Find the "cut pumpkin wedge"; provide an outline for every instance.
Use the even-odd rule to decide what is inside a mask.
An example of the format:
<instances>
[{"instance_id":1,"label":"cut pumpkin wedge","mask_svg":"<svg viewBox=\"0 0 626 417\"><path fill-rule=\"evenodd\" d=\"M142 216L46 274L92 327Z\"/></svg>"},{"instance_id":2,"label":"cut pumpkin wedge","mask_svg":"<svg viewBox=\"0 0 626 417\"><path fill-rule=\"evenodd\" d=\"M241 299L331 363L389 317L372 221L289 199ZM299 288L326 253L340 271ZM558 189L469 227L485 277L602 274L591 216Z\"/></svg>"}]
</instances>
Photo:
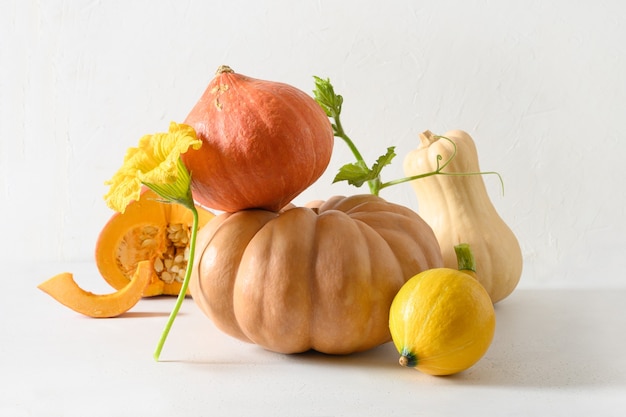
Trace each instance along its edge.
<instances>
[{"instance_id":1,"label":"cut pumpkin wedge","mask_svg":"<svg viewBox=\"0 0 626 417\"><path fill-rule=\"evenodd\" d=\"M144 289L144 297L163 295L178 295L182 286L183 274L187 266L187 249L189 245L193 216L191 211L182 205L163 203L163 198L153 191L144 187L139 199L130 203L124 213L115 213L106 224L101 231L96 244L95 257L96 266L107 283L117 290L123 289L134 275L138 261L149 260L154 265L152 283ZM197 206L199 219L198 228L202 227L215 216L212 212Z\"/></svg>"},{"instance_id":2,"label":"cut pumpkin wedge","mask_svg":"<svg viewBox=\"0 0 626 417\"><path fill-rule=\"evenodd\" d=\"M75 281L72 274L68 272L61 273L38 285L39 289L43 291L65 306L77 312L90 317L99 318L105 318L116 317L130 310L142 297L143 292L150 283L153 276L153 267L149 261L142 261L138 263L136 271L127 285L115 292L107 294L95 294L81 288Z\"/></svg>"}]
</instances>

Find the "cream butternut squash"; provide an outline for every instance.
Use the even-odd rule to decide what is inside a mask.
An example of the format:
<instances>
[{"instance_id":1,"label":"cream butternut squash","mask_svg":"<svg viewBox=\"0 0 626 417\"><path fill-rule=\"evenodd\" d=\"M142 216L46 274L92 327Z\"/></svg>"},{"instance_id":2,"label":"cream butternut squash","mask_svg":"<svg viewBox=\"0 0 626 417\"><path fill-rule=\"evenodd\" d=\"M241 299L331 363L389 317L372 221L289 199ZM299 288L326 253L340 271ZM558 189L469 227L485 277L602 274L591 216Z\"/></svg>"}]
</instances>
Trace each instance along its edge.
<instances>
[{"instance_id":1,"label":"cream butternut squash","mask_svg":"<svg viewBox=\"0 0 626 417\"><path fill-rule=\"evenodd\" d=\"M410 182L418 198L418 213L433 229L441 248L445 266L454 269L457 265L457 257L454 249L455 245L464 242L471 246L476 260L478 278L489 294L494 303L506 298L516 287L521 276L523 263L522 255L519 243L515 235L497 212L488 195L482 175L467 175L480 172L477 150L474 141L468 133L460 130L452 130L441 136L434 135L429 130L420 134L421 145L406 156L404 162L405 173L410 176L436 170L438 162L452 159L442 174L420 179Z\"/></svg>"}]
</instances>

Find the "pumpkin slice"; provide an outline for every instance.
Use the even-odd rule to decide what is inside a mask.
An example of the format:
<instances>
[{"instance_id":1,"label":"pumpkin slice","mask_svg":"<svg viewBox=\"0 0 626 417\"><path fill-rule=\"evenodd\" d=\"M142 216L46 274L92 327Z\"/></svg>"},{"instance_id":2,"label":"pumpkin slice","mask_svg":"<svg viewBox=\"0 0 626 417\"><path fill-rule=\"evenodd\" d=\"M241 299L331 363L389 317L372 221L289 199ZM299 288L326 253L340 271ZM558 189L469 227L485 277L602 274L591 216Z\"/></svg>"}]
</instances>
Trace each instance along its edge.
<instances>
[{"instance_id":1,"label":"pumpkin slice","mask_svg":"<svg viewBox=\"0 0 626 417\"><path fill-rule=\"evenodd\" d=\"M80 288L73 278L73 274L66 272L59 274L40 284L38 288L45 292L62 304L79 313L96 318L107 318L119 316L132 308L142 297L143 291L152 279L153 273L151 264L147 261L142 261L138 265L132 278L125 287L113 293L107 294L95 294Z\"/></svg>"},{"instance_id":2,"label":"pumpkin slice","mask_svg":"<svg viewBox=\"0 0 626 417\"><path fill-rule=\"evenodd\" d=\"M115 213L102 230L97 241L95 257L97 267L106 282L117 290L124 288L135 273L139 262L148 260L153 267L151 282L142 293L144 297L163 295L179 295L187 263L189 242L193 218L191 211L179 204L164 203L161 197L150 189L144 188L139 200L131 202L123 213ZM207 223L215 215L198 206L199 228Z\"/></svg>"}]
</instances>

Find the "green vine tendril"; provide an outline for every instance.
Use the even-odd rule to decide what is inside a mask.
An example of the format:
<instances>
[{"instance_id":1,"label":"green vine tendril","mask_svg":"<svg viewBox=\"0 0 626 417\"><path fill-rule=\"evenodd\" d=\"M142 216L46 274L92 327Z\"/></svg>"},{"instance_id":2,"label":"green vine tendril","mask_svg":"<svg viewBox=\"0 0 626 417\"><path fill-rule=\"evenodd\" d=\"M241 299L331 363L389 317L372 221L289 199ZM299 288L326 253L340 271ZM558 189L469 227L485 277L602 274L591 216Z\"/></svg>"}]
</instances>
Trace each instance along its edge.
<instances>
[{"instance_id":1,"label":"green vine tendril","mask_svg":"<svg viewBox=\"0 0 626 417\"><path fill-rule=\"evenodd\" d=\"M344 130L340 119L344 97L335 93L334 88L329 80L314 76L315 83L314 98L322 108L331 120L331 124L335 137L341 138L348 146L356 159L355 163L347 164L341 167L333 182L346 181L350 184L359 187L365 183L369 185L370 193L378 196L381 190L390 186L436 175L457 176L462 176L496 174L499 179L504 193L504 183L499 173L493 171L483 172L470 172L456 173L443 171L457 155L457 144L449 138L438 135L434 138L448 140L453 145L453 154L441 164L443 159L442 155L437 155L436 166L435 170L421 174L402 178L386 182L382 182L381 175L382 169L392 161L395 156L395 147L389 147L384 155L381 155L373 165L369 167L356 146Z\"/></svg>"}]
</instances>

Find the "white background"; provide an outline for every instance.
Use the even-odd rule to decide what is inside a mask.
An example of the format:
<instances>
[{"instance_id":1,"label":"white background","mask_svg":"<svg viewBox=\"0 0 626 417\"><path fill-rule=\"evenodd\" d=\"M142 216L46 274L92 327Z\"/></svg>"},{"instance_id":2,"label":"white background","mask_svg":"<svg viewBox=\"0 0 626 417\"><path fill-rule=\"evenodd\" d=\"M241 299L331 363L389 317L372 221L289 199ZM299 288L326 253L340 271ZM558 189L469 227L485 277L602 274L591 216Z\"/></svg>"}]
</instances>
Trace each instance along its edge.
<instances>
[{"instance_id":1,"label":"white background","mask_svg":"<svg viewBox=\"0 0 626 417\"><path fill-rule=\"evenodd\" d=\"M622 181L625 175L626 29L623 19L626 8L621 1L356 1L173 1L67 1L1 0L0 7L0 226L4 234L0 262L91 262L98 233L112 213L104 204L105 182L120 165L125 151L144 134L166 130L170 120L182 121L222 63L245 75L288 83L311 93L314 75L328 77L345 99L343 123L369 162L394 144L399 156L383 177L388 180L402 175L402 158L417 145L417 134L427 129L442 134L451 129L467 129L477 143L482 169L499 171L507 187L503 196L496 177L485 177L494 205L520 239L526 267L519 287L616 287L625 284L622 264L626 197ZM345 145L338 141L328 172L296 201L367 191L330 183L338 167L353 160ZM381 197L420 210L409 184L382 191ZM31 276L34 284L48 277Z\"/></svg>"},{"instance_id":2,"label":"white background","mask_svg":"<svg viewBox=\"0 0 626 417\"><path fill-rule=\"evenodd\" d=\"M208 415L317 417L386 416L623 416L626 408L626 334L624 258L626 96L626 3L620 1L370 0L260 1L0 0L0 212L2 283L0 294L0 415L9 417L106 416L203 417ZM329 78L345 99L343 123L369 162L391 145L397 146L398 158L383 176L387 180L402 176L402 160L426 129L442 134L451 129L467 129L477 143L482 170L497 170L506 182L503 196L496 177L484 177L494 205L519 238L526 264L518 290L497 306L497 331L490 350L472 369L448 378L437 378L399 367L392 343L360 354L336 357L312 353L280 356L222 334L187 298L170 334L159 363L150 357L174 301L170 298L145 299L118 320L85 319L36 289L36 284L67 269L89 290L110 289L98 275L92 256L98 234L112 213L103 202L106 181L120 167L125 151L143 135L166 130L170 121L182 121L222 63L247 76L289 83L311 93L314 75ZM354 159L343 143L337 142L329 171L296 202L367 191L330 183L338 167ZM381 197L420 210L412 189L406 184L382 191Z\"/></svg>"}]
</instances>

